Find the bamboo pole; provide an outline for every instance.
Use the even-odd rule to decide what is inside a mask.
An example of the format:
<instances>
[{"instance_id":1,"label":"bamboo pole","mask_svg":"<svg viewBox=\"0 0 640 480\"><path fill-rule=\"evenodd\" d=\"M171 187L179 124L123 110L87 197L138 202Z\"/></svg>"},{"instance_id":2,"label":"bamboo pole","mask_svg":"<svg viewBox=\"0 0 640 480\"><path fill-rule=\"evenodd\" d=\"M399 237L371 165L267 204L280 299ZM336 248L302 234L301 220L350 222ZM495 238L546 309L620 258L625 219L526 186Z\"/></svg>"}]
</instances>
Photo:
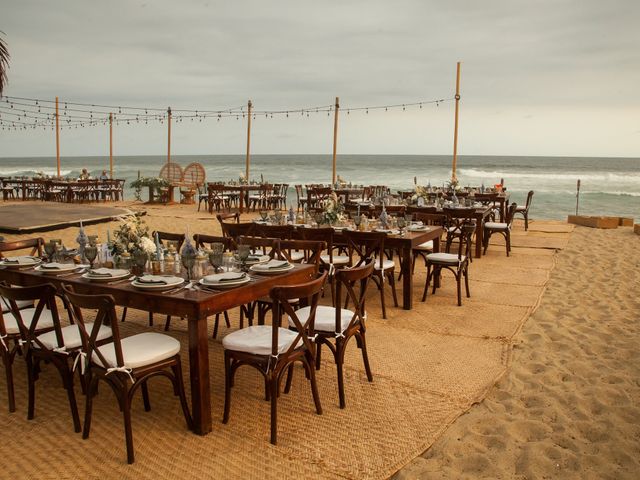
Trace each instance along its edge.
<instances>
[{"instance_id":1,"label":"bamboo pole","mask_svg":"<svg viewBox=\"0 0 640 480\"><path fill-rule=\"evenodd\" d=\"M246 167L245 178L246 182L249 182L250 168L250 151L251 129L251 122L252 106L252 102L250 99L248 102L248 113L247 136L246 160Z\"/></svg>"},{"instance_id":2,"label":"bamboo pole","mask_svg":"<svg viewBox=\"0 0 640 480\"><path fill-rule=\"evenodd\" d=\"M59 140L60 142L59 133L59 110L58 105L59 101L57 95L55 99L56 123L56 147L57 169L57 176L60 177L61 168L60 161L60 151Z\"/></svg>"},{"instance_id":3,"label":"bamboo pole","mask_svg":"<svg viewBox=\"0 0 640 480\"><path fill-rule=\"evenodd\" d=\"M113 115L111 112L109 115L109 125L110 139L109 144L110 142L109 151L109 157L110 175L110 179L113 179Z\"/></svg>"},{"instance_id":4,"label":"bamboo pole","mask_svg":"<svg viewBox=\"0 0 640 480\"><path fill-rule=\"evenodd\" d=\"M171 163L171 122L172 114L171 109L169 106L167 111L168 117L168 133L167 154L167 164Z\"/></svg>"},{"instance_id":5,"label":"bamboo pole","mask_svg":"<svg viewBox=\"0 0 640 480\"><path fill-rule=\"evenodd\" d=\"M455 103L455 112L454 135L453 153L452 172L452 181L456 181L457 177L456 175L457 157L458 128L459 120L459 112L460 90L460 63L462 62L457 62L456 86Z\"/></svg>"},{"instance_id":6,"label":"bamboo pole","mask_svg":"<svg viewBox=\"0 0 640 480\"><path fill-rule=\"evenodd\" d=\"M337 164L336 160L337 150L337 140L338 124L339 102L339 97L336 97L335 101L334 122L333 148L332 165L332 184L335 185L337 178Z\"/></svg>"}]
</instances>

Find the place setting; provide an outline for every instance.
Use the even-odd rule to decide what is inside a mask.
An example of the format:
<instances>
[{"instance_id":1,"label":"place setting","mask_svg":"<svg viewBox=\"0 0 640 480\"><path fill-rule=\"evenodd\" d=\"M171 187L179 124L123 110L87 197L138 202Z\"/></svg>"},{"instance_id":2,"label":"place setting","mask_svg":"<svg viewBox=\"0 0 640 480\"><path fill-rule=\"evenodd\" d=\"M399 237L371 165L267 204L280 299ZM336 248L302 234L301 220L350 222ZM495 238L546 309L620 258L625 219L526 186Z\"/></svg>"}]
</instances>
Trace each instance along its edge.
<instances>
[{"instance_id":1,"label":"place setting","mask_svg":"<svg viewBox=\"0 0 640 480\"><path fill-rule=\"evenodd\" d=\"M101 267L103 268L98 268L90 269L80 277L92 282L103 283L113 283L117 281L122 281L129 278L130 274L130 271L126 269L120 269Z\"/></svg>"},{"instance_id":2,"label":"place setting","mask_svg":"<svg viewBox=\"0 0 640 480\"><path fill-rule=\"evenodd\" d=\"M232 288L250 283L251 277L245 272L233 272L229 271L229 272L218 273L206 276L199 280L198 285L200 288L209 289L225 289Z\"/></svg>"},{"instance_id":3,"label":"place setting","mask_svg":"<svg viewBox=\"0 0 640 480\"><path fill-rule=\"evenodd\" d=\"M45 275L58 276L65 276L70 275L74 273L83 273L85 269L90 265L70 263L50 262L48 263L42 263L36 266L34 270L41 273Z\"/></svg>"},{"instance_id":4,"label":"place setting","mask_svg":"<svg viewBox=\"0 0 640 480\"><path fill-rule=\"evenodd\" d=\"M15 257L4 258L0 260L0 266L3 267L15 269L33 268L42 263L42 261L39 257L31 256L17 256Z\"/></svg>"},{"instance_id":5,"label":"place setting","mask_svg":"<svg viewBox=\"0 0 640 480\"><path fill-rule=\"evenodd\" d=\"M134 278L131 284L134 288L141 290L154 291L160 291L169 290L176 287L182 286L186 280L181 277L170 275L143 275Z\"/></svg>"},{"instance_id":6,"label":"place setting","mask_svg":"<svg viewBox=\"0 0 640 480\"><path fill-rule=\"evenodd\" d=\"M249 270L255 273L265 275L273 275L286 272L293 269L294 265L285 260L279 260L273 259L265 263L262 263L251 266Z\"/></svg>"}]
</instances>

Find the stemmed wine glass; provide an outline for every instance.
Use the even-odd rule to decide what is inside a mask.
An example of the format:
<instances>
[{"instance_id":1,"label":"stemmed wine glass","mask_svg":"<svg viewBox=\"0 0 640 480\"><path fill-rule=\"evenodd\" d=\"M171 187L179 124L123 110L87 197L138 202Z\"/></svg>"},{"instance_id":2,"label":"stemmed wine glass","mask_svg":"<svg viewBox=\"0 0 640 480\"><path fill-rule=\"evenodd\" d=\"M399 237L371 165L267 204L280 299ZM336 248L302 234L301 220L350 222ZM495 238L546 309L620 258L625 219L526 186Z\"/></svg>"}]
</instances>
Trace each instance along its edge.
<instances>
[{"instance_id":1,"label":"stemmed wine glass","mask_svg":"<svg viewBox=\"0 0 640 480\"><path fill-rule=\"evenodd\" d=\"M187 272L187 278L190 282L192 280L193 270L196 261L196 257L195 252L182 252L181 258L182 264L185 268Z\"/></svg>"},{"instance_id":2,"label":"stemmed wine glass","mask_svg":"<svg viewBox=\"0 0 640 480\"><path fill-rule=\"evenodd\" d=\"M399 215L397 218L397 225L400 231L400 235L403 236L404 234L404 229L406 225L406 220L404 216Z\"/></svg>"},{"instance_id":3,"label":"stemmed wine glass","mask_svg":"<svg viewBox=\"0 0 640 480\"><path fill-rule=\"evenodd\" d=\"M319 228L321 226L324 221L324 216L322 212L317 212L314 217Z\"/></svg>"},{"instance_id":4,"label":"stemmed wine glass","mask_svg":"<svg viewBox=\"0 0 640 480\"><path fill-rule=\"evenodd\" d=\"M263 209L262 208L259 212L261 219L264 222L266 222L268 218L268 211Z\"/></svg>"},{"instance_id":5,"label":"stemmed wine glass","mask_svg":"<svg viewBox=\"0 0 640 480\"><path fill-rule=\"evenodd\" d=\"M241 244L242 245L238 245L237 253L238 259L241 265L243 272L246 268L246 262L249 257L250 253L250 247L249 245Z\"/></svg>"},{"instance_id":6,"label":"stemmed wine glass","mask_svg":"<svg viewBox=\"0 0 640 480\"><path fill-rule=\"evenodd\" d=\"M96 258L98 253L98 249L96 245L95 244L91 244L87 246L86 245L84 250L84 254L86 258L90 263L90 268L93 268L94 262Z\"/></svg>"},{"instance_id":7,"label":"stemmed wine glass","mask_svg":"<svg viewBox=\"0 0 640 480\"><path fill-rule=\"evenodd\" d=\"M56 250L56 242L52 241L48 242L44 244L44 249L49 263L53 262L53 255L55 254Z\"/></svg>"},{"instance_id":8,"label":"stemmed wine glass","mask_svg":"<svg viewBox=\"0 0 640 480\"><path fill-rule=\"evenodd\" d=\"M209 261L214 269L214 273L218 273L219 269L223 264L223 259L224 243L215 242L211 244L211 250L209 254Z\"/></svg>"},{"instance_id":9,"label":"stemmed wine glass","mask_svg":"<svg viewBox=\"0 0 640 480\"><path fill-rule=\"evenodd\" d=\"M354 215L353 219L356 230L360 230L359 229L362 219L361 215Z\"/></svg>"}]
</instances>

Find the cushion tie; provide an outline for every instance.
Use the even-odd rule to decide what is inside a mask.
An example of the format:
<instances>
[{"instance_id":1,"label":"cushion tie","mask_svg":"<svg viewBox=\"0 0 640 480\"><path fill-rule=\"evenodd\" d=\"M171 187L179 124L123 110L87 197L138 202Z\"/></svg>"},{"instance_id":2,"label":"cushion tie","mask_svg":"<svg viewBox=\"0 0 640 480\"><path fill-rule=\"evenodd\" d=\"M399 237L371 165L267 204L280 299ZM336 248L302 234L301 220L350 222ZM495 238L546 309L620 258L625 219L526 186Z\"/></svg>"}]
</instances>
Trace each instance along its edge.
<instances>
[{"instance_id":1,"label":"cushion tie","mask_svg":"<svg viewBox=\"0 0 640 480\"><path fill-rule=\"evenodd\" d=\"M26 344L28 345L30 342L30 340L28 340L18 339L18 343L20 347L21 347Z\"/></svg>"},{"instance_id":2,"label":"cushion tie","mask_svg":"<svg viewBox=\"0 0 640 480\"><path fill-rule=\"evenodd\" d=\"M344 339L345 337L343 333L341 332L335 332L335 338L337 339L341 338Z\"/></svg>"},{"instance_id":3,"label":"cushion tie","mask_svg":"<svg viewBox=\"0 0 640 480\"><path fill-rule=\"evenodd\" d=\"M271 360L274 359L275 359L276 364L279 358L279 354L275 354L277 355L270 355L268 361L266 370L267 372L270 370Z\"/></svg>"},{"instance_id":4,"label":"cushion tie","mask_svg":"<svg viewBox=\"0 0 640 480\"><path fill-rule=\"evenodd\" d=\"M81 372L84 376L85 370L86 358L87 354L84 351L80 350L74 361L72 369L75 372L77 365L80 364Z\"/></svg>"},{"instance_id":5,"label":"cushion tie","mask_svg":"<svg viewBox=\"0 0 640 480\"><path fill-rule=\"evenodd\" d=\"M131 379L132 383L135 383L135 380L131 374L132 370L133 369L123 366L121 367L112 367L107 369L106 371L106 375L108 375L114 372L119 372L126 373L129 377Z\"/></svg>"},{"instance_id":6,"label":"cushion tie","mask_svg":"<svg viewBox=\"0 0 640 480\"><path fill-rule=\"evenodd\" d=\"M71 353L66 350L66 346L63 345L62 347L56 347L52 349L53 352L62 354L67 355L68 355Z\"/></svg>"},{"instance_id":7,"label":"cushion tie","mask_svg":"<svg viewBox=\"0 0 640 480\"><path fill-rule=\"evenodd\" d=\"M0 343L4 349L4 350L8 352L8 348L6 344L4 339L7 338L8 338L8 334L4 335L1 335L0 333Z\"/></svg>"}]
</instances>

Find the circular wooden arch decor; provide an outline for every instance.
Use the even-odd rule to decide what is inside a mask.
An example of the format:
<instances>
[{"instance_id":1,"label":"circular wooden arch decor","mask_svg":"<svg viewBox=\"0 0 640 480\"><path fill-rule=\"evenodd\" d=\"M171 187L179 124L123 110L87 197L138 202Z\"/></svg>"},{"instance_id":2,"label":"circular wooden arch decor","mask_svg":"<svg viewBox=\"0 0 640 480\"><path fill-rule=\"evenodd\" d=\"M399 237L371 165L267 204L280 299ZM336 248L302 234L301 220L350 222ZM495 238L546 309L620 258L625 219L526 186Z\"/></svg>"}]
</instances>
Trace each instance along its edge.
<instances>
[{"instance_id":1,"label":"circular wooden arch decor","mask_svg":"<svg viewBox=\"0 0 640 480\"><path fill-rule=\"evenodd\" d=\"M190 164L184 169L183 180L185 184L202 186L205 182L206 178L205 168L199 163L194 162Z\"/></svg>"},{"instance_id":2,"label":"circular wooden arch decor","mask_svg":"<svg viewBox=\"0 0 640 480\"><path fill-rule=\"evenodd\" d=\"M161 169L159 176L167 180L172 183L181 183L183 180L183 171L181 167L176 163L166 163Z\"/></svg>"}]
</instances>

